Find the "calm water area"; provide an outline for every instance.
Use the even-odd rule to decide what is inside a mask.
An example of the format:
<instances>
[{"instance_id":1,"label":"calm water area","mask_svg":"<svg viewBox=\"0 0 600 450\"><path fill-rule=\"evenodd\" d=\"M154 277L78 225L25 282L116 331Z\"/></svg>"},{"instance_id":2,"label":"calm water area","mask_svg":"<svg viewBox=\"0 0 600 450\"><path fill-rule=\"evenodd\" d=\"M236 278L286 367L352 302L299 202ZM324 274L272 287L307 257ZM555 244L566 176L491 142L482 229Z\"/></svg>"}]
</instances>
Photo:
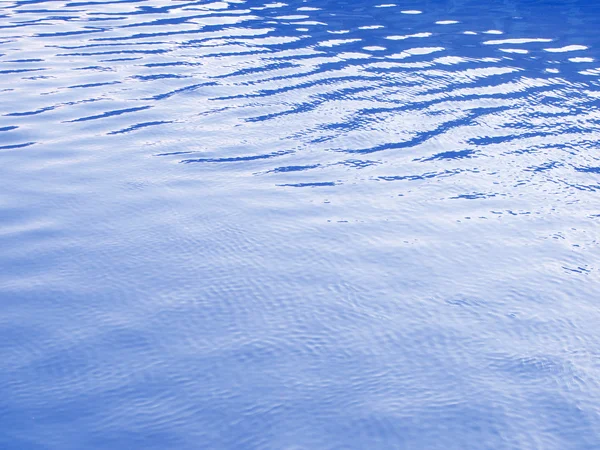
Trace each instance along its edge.
<instances>
[{"instance_id":1,"label":"calm water area","mask_svg":"<svg viewBox=\"0 0 600 450\"><path fill-rule=\"evenodd\" d=\"M272 449L600 450L600 2L593 0L228 0L0 0L0 450Z\"/></svg>"}]
</instances>

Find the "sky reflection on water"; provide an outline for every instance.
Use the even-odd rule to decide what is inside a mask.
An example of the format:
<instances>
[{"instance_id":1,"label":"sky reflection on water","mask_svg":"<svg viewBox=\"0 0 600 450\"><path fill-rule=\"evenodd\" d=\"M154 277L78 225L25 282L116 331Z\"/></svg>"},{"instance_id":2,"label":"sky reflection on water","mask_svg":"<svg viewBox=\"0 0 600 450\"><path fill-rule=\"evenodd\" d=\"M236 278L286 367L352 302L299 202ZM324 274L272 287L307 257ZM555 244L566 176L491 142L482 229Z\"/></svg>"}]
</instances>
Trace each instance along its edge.
<instances>
[{"instance_id":1,"label":"sky reflection on water","mask_svg":"<svg viewBox=\"0 0 600 450\"><path fill-rule=\"evenodd\" d=\"M592 1L362 1L67 1L6 1L0 8L0 355L0 447L4 449L394 448L421 449L600 449L598 192L599 188L600 5Z\"/></svg>"}]
</instances>

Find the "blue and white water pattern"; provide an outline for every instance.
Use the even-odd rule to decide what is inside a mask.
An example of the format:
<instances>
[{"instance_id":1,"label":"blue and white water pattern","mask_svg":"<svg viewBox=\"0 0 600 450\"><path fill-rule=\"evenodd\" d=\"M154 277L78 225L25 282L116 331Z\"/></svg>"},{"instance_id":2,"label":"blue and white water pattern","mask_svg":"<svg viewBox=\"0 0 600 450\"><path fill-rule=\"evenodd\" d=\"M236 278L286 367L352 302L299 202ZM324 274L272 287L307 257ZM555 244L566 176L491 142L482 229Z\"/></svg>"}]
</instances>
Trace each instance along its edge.
<instances>
[{"instance_id":1,"label":"blue and white water pattern","mask_svg":"<svg viewBox=\"0 0 600 450\"><path fill-rule=\"evenodd\" d=\"M600 449L600 3L595 0L355 0L5 0L0 3L0 446L1 450L262 449L544 449Z\"/></svg>"}]
</instances>

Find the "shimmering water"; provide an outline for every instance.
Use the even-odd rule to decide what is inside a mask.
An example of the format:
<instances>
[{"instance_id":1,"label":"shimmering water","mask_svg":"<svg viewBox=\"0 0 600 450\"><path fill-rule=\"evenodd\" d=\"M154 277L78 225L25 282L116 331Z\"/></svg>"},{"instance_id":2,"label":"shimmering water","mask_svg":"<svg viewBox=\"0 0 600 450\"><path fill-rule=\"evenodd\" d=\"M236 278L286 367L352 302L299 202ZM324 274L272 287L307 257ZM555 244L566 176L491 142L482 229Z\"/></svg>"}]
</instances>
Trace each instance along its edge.
<instances>
[{"instance_id":1,"label":"shimmering water","mask_svg":"<svg viewBox=\"0 0 600 450\"><path fill-rule=\"evenodd\" d=\"M600 111L600 4L593 0L415 1L231 1L226 2L150 0L72 1L17 0L0 2L0 449L600 449Z\"/></svg>"}]
</instances>

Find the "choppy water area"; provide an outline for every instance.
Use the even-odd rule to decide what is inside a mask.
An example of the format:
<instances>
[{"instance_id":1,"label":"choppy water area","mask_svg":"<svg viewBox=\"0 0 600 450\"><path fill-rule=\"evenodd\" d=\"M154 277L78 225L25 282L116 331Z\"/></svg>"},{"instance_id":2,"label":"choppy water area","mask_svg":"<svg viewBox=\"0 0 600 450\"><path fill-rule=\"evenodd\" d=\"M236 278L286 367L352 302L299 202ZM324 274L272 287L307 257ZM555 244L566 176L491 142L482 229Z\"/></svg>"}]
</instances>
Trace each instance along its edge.
<instances>
[{"instance_id":1,"label":"choppy water area","mask_svg":"<svg viewBox=\"0 0 600 450\"><path fill-rule=\"evenodd\" d=\"M599 251L600 5L593 1L359 1L64 1L20 0L0 4L0 448L5 449L385 449L600 449L600 255Z\"/></svg>"}]
</instances>

